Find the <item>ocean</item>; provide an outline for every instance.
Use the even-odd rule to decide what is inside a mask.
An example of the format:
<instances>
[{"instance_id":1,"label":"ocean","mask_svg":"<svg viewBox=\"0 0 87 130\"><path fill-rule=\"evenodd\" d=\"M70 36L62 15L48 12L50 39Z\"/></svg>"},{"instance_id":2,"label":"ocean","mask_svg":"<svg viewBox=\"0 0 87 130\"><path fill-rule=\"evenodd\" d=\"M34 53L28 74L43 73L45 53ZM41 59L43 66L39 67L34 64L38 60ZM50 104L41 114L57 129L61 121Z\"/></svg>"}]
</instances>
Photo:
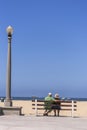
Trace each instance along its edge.
<instances>
[{"instance_id":1,"label":"ocean","mask_svg":"<svg viewBox=\"0 0 87 130\"><path fill-rule=\"evenodd\" d=\"M39 99L44 99L44 97L13 97L10 99L15 100L26 100ZM71 98L73 97L69 98L65 97L60 97L60 99L66 100L70 100L83 101L87 101L87 98ZM0 100L2 100L2 101L6 98L2 96L1 98L0 96Z\"/></svg>"}]
</instances>

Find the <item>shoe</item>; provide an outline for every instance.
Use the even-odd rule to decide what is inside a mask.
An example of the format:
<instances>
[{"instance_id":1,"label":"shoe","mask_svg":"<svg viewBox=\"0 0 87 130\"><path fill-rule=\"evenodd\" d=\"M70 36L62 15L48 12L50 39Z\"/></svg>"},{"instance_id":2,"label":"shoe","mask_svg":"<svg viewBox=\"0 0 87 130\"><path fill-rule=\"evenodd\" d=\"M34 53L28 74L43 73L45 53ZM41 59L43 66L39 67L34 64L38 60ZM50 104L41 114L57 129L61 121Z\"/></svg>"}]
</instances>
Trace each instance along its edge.
<instances>
[{"instance_id":1,"label":"shoe","mask_svg":"<svg viewBox=\"0 0 87 130\"><path fill-rule=\"evenodd\" d=\"M44 113L43 116L48 116L48 114L46 113Z\"/></svg>"}]
</instances>

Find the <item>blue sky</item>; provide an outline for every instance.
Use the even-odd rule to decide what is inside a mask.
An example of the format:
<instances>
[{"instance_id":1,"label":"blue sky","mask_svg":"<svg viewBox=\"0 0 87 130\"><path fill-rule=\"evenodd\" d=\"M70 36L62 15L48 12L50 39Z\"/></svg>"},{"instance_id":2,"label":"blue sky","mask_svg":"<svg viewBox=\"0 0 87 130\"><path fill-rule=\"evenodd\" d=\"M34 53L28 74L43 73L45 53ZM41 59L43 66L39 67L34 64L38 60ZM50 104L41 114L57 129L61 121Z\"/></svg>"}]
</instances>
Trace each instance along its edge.
<instances>
[{"instance_id":1,"label":"blue sky","mask_svg":"<svg viewBox=\"0 0 87 130\"><path fill-rule=\"evenodd\" d=\"M14 29L12 40L12 96L46 96L48 92L52 92L53 94L58 93L63 97L87 97L87 1L85 0L13 0L15 1L10 0L6 1L7 0L0 0L0 96L5 96L6 87L7 55L7 46L8 48L6 29L8 25L11 25Z\"/></svg>"}]
</instances>

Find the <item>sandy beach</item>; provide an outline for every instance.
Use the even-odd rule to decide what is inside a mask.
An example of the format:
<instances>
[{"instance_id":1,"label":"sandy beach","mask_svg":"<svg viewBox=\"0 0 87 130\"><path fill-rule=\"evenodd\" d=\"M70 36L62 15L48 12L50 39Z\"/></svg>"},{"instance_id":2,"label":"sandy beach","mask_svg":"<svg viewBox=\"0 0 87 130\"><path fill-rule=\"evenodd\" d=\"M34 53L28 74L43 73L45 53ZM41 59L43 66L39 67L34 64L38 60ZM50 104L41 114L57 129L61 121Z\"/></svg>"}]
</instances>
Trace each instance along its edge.
<instances>
[{"instance_id":1,"label":"sandy beach","mask_svg":"<svg viewBox=\"0 0 87 130\"><path fill-rule=\"evenodd\" d=\"M30 100L13 100L12 103L13 101L13 106L21 106L22 108L22 114L27 115L35 115L35 110L32 109L32 101ZM87 117L87 101L77 101L77 111L74 112L74 116L77 117ZM71 116L71 111L60 111L60 116ZM38 114L41 115L43 114L43 109L42 111L38 111ZM0 102L0 106L4 106L4 102ZM53 115L53 112L51 112L50 115Z\"/></svg>"}]
</instances>

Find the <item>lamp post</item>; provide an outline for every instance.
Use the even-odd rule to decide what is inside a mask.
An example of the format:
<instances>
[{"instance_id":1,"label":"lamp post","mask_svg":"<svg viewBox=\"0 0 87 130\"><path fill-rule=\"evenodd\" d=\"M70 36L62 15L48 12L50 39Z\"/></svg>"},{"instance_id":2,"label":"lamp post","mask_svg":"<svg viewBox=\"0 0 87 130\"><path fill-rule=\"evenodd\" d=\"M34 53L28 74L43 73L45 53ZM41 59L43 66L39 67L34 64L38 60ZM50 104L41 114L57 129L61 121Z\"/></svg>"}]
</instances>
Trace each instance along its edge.
<instances>
[{"instance_id":1,"label":"lamp post","mask_svg":"<svg viewBox=\"0 0 87 130\"><path fill-rule=\"evenodd\" d=\"M6 81L7 79L6 84L6 93L5 106L12 106L11 95L11 43L13 31L13 28L10 26L8 26L6 30L7 31L8 39L8 50L7 63L7 77Z\"/></svg>"}]
</instances>

